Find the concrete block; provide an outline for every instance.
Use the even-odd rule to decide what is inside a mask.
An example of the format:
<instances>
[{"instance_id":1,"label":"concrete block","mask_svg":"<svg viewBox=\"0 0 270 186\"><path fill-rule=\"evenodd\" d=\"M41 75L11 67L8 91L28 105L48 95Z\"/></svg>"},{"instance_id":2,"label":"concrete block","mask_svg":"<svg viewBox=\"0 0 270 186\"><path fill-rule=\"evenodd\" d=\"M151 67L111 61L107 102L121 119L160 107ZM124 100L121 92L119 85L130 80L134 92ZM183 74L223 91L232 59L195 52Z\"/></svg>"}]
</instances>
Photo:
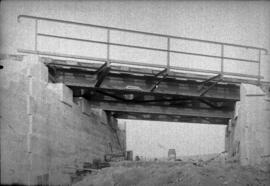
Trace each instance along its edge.
<instances>
[{"instance_id":1,"label":"concrete block","mask_svg":"<svg viewBox=\"0 0 270 186\"><path fill-rule=\"evenodd\" d=\"M89 105L87 100L83 98L80 98L80 104L82 113L91 117L92 115L93 117L93 113L91 109L90 105Z\"/></svg>"},{"instance_id":2,"label":"concrete block","mask_svg":"<svg viewBox=\"0 0 270 186\"><path fill-rule=\"evenodd\" d=\"M27 64L25 61L21 60L17 60L13 58L7 58L3 60L0 60L0 64L5 68L1 69L1 73L11 73L16 74L14 73L26 74L28 65Z\"/></svg>"},{"instance_id":3,"label":"concrete block","mask_svg":"<svg viewBox=\"0 0 270 186\"><path fill-rule=\"evenodd\" d=\"M234 118L238 117L240 108L241 106L240 107L241 104L239 100L238 103L237 101L235 105Z\"/></svg>"},{"instance_id":4,"label":"concrete block","mask_svg":"<svg viewBox=\"0 0 270 186\"><path fill-rule=\"evenodd\" d=\"M31 77L33 77L45 82L48 82L48 69L44 64L40 63L36 64L34 66L30 67L30 73Z\"/></svg>"},{"instance_id":5,"label":"concrete block","mask_svg":"<svg viewBox=\"0 0 270 186\"><path fill-rule=\"evenodd\" d=\"M98 123L102 123L106 124L108 123L107 119L107 115L106 114L103 110L99 109L95 109L91 108L91 107L88 100L84 99L85 98L80 98L80 104L79 104L81 107L82 113L92 118L93 124L96 123L96 124Z\"/></svg>"},{"instance_id":6,"label":"concrete block","mask_svg":"<svg viewBox=\"0 0 270 186\"><path fill-rule=\"evenodd\" d=\"M42 81L34 77L30 77L28 81L29 81L28 93L36 99L45 99L47 95L45 94L45 90L47 87L48 82Z\"/></svg>"},{"instance_id":7,"label":"concrete block","mask_svg":"<svg viewBox=\"0 0 270 186\"><path fill-rule=\"evenodd\" d=\"M6 97L6 99L5 100L1 100L0 110L1 116L1 126L2 126L1 130L3 130L3 127L6 126L12 129L17 133L23 134L23 133L27 132L28 120L28 118L26 110L26 103L27 105L26 99L17 98L17 99L13 97ZM1 96L3 96L2 93Z\"/></svg>"},{"instance_id":8,"label":"concrete block","mask_svg":"<svg viewBox=\"0 0 270 186\"><path fill-rule=\"evenodd\" d=\"M3 76L8 83L4 87L0 84L1 98L1 135L5 140L1 142L3 155L7 158L15 159L16 165L9 164L8 170L23 170L23 171L10 174L12 179L28 179L28 173L31 169L30 168L31 163L30 158L32 155L32 161L33 177L43 174L45 169L51 170L56 167L60 167L65 163L72 161L77 157L82 161L86 159L90 161L94 158L102 158L107 149L107 144L109 140L112 144L113 148L117 148L117 142L108 125L95 125L102 122L107 124L107 117L105 112L97 109L93 110L91 109L88 101L84 100L81 105L73 104L73 94L71 90L63 84L54 84L45 82L41 74L46 73L42 70L38 72L30 71L36 68L40 70L37 59L33 59L31 63L28 76L17 73L13 77L11 82L7 73ZM51 181L57 184L57 178L52 177ZM69 182L68 177L58 183ZM24 170L27 174L21 175ZM20 151L18 153L12 149ZM20 166L20 161L23 161Z\"/></svg>"},{"instance_id":9,"label":"concrete block","mask_svg":"<svg viewBox=\"0 0 270 186\"><path fill-rule=\"evenodd\" d=\"M25 90L27 90L28 84L27 78L22 74L16 73L5 73L5 71L1 70L0 77L0 88L3 89L9 89L7 90L12 91L13 94L16 93L18 94L20 90L21 95L25 93Z\"/></svg>"},{"instance_id":10,"label":"concrete block","mask_svg":"<svg viewBox=\"0 0 270 186\"><path fill-rule=\"evenodd\" d=\"M269 112L270 110L270 99L266 99L265 102L266 100L266 105L265 110Z\"/></svg>"},{"instance_id":11,"label":"concrete block","mask_svg":"<svg viewBox=\"0 0 270 186\"><path fill-rule=\"evenodd\" d=\"M0 60L9 60L22 61L24 59L24 55L12 54L0 54Z\"/></svg>"},{"instance_id":12,"label":"concrete block","mask_svg":"<svg viewBox=\"0 0 270 186\"><path fill-rule=\"evenodd\" d=\"M34 154L41 156L42 156L50 158L49 148L51 145L51 141L46 137L48 136L44 136L37 134L32 134L31 137L31 153Z\"/></svg>"},{"instance_id":13,"label":"concrete block","mask_svg":"<svg viewBox=\"0 0 270 186\"><path fill-rule=\"evenodd\" d=\"M49 117L43 116L42 114L36 113L31 117L33 118L33 122L31 123L33 123L32 127L33 129L33 133L40 134L38 135L48 136L49 132L50 132L50 128L48 127L54 128L54 125L49 125Z\"/></svg>"},{"instance_id":14,"label":"concrete block","mask_svg":"<svg viewBox=\"0 0 270 186\"><path fill-rule=\"evenodd\" d=\"M126 129L126 122L122 121L120 121L122 122L118 121L118 129L122 130L123 131L127 130Z\"/></svg>"},{"instance_id":15,"label":"concrete block","mask_svg":"<svg viewBox=\"0 0 270 186\"><path fill-rule=\"evenodd\" d=\"M27 135L25 134L14 133L12 130L6 130L2 133L2 130L1 132L1 147L2 151L1 152L2 158L4 157L4 153L11 153L12 156L16 157L17 154L13 154L13 152L17 151L21 151L22 153L27 152ZM19 159L15 158L10 160L11 161L20 161L18 156ZM10 158L8 155L7 158Z\"/></svg>"},{"instance_id":16,"label":"concrete block","mask_svg":"<svg viewBox=\"0 0 270 186\"><path fill-rule=\"evenodd\" d=\"M64 103L70 106L74 105L73 104L73 94L72 90L63 84L58 85L60 86L61 93L60 100Z\"/></svg>"},{"instance_id":17,"label":"concrete block","mask_svg":"<svg viewBox=\"0 0 270 186\"><path fill-rule=\"evenodd\" d=\"M38 79L39 80L43 81L48 82L48 68L41 62L40 61L38 56L36 55L27 55L29 56L25 57L24 61L26 61L29 67L27 72L27 76L30 77L34 77Z\"/></svg>"},{"instance_id":18,"label":"concrete block","mask_svg":"<svg viewBox=\"0 0 270 186\"><path fill-rule=\"evenodd\" d=\"M242 87L241 92L243 93L247 96L262 96L266 95L264 91L259 87L255 85L247 84L241 84L241 89Z\"/></svg>"},{"instance_id":19,"label":"concrete block","mask_svg":"<svg viewBox=\"0 0 270 186\"><path fill-rule=\"evenodd\" d=\"M91 108L91 111L96 115L97 115L98 118L100 118L100 122L104 124L107 124L108 122L108 118L106 112L101 109L97 109Z\"/></svg>"},{"instance_id":20,"label":"concrete block","mask_svg":"<svg viewBox=\"0 0 270 186\"><path fill-rule=\"evenodd\" d=\"M71 89L66 86L62 83L58 83L54 84L55 83L48 83L47 88L51 90L57 95L59 96L60 101L70 106L74 105L73 104L73 93Z\"/></svg>"},{"instance_id":21,"label":"concrete block","mask_svg":"<svg viewBox=\"0 0 270 186\"><path fill-rule=\"evenodd\" d=\"M5 161L2 160L1 165L1 184L8 184L10 185L14 183L19 183L22 185L27 185L28 183L27 174L28 176L29 169L27 165L24 165L20 163L13 163Z\"/></svg>"}]
</instances>

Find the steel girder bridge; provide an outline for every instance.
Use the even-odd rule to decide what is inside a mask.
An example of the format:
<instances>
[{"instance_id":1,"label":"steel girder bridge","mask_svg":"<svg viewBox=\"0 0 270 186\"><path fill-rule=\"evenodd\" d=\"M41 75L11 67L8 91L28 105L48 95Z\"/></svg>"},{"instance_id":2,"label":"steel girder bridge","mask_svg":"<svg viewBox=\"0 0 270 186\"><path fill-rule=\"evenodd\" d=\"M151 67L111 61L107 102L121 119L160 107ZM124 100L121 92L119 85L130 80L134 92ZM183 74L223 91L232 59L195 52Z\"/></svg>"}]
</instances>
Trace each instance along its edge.
<instances>
[{"instance_id":1,"label":"steel girder bridge","mask_svg":"<svg viewBox=\"0 0 270 186\"><path fill-rule=\"evenodd\" d=\"M18 52L32 54L36 54L40 56L40 61L47 65L49 70L49 78L51 82L62 82L73 90L74 97L83 97L87 99L92 108L97 108L102 109L116 118L127 119L149 120L217 124L222 124L226 125L233 115L235 102L240 99L240 91L239 84L244 83L259 84L263 78L261 75L261 54L267 53L267 49L250 46L181 37L110 27L89 24L48 18L25 15L21 15L17 17L19 23L23 19L34 22L34 49L18 49ZM74 54L53 51L43 50L41 46L47 44L39 42L41 38L49 39L53 39L59 42L65 40L83 43L94 43L105 47L105 56L100 58L89 55L72 55ZM95 39L85 39L58 34L42 32L41 26L44 22L48 22L63 25L74 26L79 28L83 27L99 29L105 34L105 40ZM112 57L113 51L113 47L120 47L126 49L134 49L162 53L166 56L163 64L159 64L139 62L116 59ZM171 55L181 55L195 57L201 57L205 59L215 59L219 65L219 70L213 70L198 68L182 67L178 65L173 65ZM115 42L112 36L118 33L141 35L145 37L161 38L166 47L152 47L135 44L128 44L124 42ZM172 48L172 43L177 40L215 46L218 51L218 55L206 54L203 52L189 52ZM243 65L250 64L256 65L256 75L252 74L229 72L224 69L225 65L227 61L241 62ZM230 48L253 51L257 57L256 59L249 59L229 56L226 52L226 48Z\"/></svg>"}]
</instances>

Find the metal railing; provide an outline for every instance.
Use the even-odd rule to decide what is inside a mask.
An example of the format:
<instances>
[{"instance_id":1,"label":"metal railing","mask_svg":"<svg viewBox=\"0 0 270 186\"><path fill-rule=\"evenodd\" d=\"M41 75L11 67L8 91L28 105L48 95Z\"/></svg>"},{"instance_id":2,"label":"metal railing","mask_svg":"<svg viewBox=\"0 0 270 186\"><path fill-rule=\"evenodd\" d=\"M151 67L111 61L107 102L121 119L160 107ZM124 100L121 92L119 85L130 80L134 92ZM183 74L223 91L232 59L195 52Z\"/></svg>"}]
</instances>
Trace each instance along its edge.
<instances>
[{"instance_id":1,"label":"metal railing","mask_svg":"<svg viewBox=\"0 0 270 186\"><path fill-rule=\"evenodd\" d=\"M103 26L63 20L40 17L25 15L19 15L17 19L19 23L22 18L27 19L35 20L34 51L26 50L20 50L29 53L34 53L44 55L63 57L81 59L100 61L111 63L115 63L129 65L134 65L151 67L164 68L168 70L172 69L177 70L181 70L195 72L219 74L224 75L242 77L257 79L259 83L262 77L261 74L261 58L262 52L266 53L268 52L266 49L252 46L243 45L205 40L183 37L153 33L119 28ZM107 46L107 53L106 58L98 58L86 56L73 55L57 53L51 53L38 50L38 37L45 37L85 42L100 44ZM47 21L57 23L61 23L82 26L104 29L107 33L107 41L102 41L62 36L52 34L38 33L39 21ZM140 62L133 62L129 61L115 60L110 58L110 52L111 46L116 46L130 48L140 49L154 51L164 52L167 54L166 59L166 65L149 64ZM147 36L155 36L161 38L165 38L167 43L166 49L150 47L120 43L111 42L110 38L111 36L111 31L118 31L122 32L129 33L139 34ZM173 53L177 54L181 54L193 56L197 56L211 58L220 59L220 70L218 71L202 69L194 68L188 68L184 67L172 66L170 57ZM188 41L192 41L202 43L215 45L220 48L220 55L210 55L201 53L197 53L175 50L171 50L171 41L172 39ZM256 75L228 72L224 71L224 60L231 60L258 64L258 71ZM229 57L225 55L225 47L236 47L240 49L251 49L256 51L258 55L258 59L254 60L239 58Z\"/></svg>"}]
</instances>

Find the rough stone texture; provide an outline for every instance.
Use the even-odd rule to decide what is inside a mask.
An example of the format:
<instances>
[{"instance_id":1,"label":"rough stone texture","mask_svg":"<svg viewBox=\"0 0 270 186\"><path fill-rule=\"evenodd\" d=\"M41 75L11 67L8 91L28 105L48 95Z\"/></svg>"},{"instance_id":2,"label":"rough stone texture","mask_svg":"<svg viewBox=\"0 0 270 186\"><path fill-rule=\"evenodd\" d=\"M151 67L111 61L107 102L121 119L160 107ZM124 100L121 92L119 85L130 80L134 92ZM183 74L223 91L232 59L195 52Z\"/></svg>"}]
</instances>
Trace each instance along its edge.
<instances>
[{"instance_id":1,"label":"rough stone texture","mask_svg":"<svg viewBox=\"0 0 270 186\"><path fill-rule=\"evenodd\" d=\"M269 108L270 104L268 95L260 88L256 86L243 84L241 87L241 101L237 103L236 108L236 113L234 118L230 124L227 129L227 150L229 151L229 155L237 160L239 160L242 165L265 166L269 168L270 158L270 113Z\"/></svg>"},{"instance_id":2,"label":"rough stone texture","mask_svg":"<svg viewBox=\"0 0 270 186\"><path fill-rule=\"evenodd\" d=\"M74 170L67 170L67 167L81 166L83 162L91 161L95 158L103 158L104 153L111 151L109 144L110 143L114 152L121 150L124 146L118 143L123 141L123 131L111 128L118 122L114 119L107 119L107 114L102 111L91 111L86 100L83 101L84 106L83 110L81 101L73 102L72 92L69 88L62 84L54 84L48 83L48 72L47 67L40 63L37 56L31 55L20 58L15 58L7 57L1 60L1 64L5 67L1 70L0 77L0 96L1 144L1 184L8 184L14 183L27 184L36 184L41 182L56 185L70 184L70 176L67 172L74 172ZM118 140L117 133L122 140Z\"/></svg>"}]
</instances>

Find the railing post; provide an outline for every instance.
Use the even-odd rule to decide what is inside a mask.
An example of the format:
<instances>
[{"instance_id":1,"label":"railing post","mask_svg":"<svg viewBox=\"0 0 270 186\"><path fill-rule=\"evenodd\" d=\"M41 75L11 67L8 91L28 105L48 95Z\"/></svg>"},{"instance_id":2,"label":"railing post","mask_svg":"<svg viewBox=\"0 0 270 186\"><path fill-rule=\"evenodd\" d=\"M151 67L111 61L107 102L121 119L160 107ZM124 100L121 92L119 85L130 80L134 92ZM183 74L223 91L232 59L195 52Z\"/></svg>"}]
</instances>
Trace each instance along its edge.
<instances>
[{"instance_id":1,"label":"railing post","mask_svg":"<svg viewBox=\"0 0 270 186\"><path fill-rule=\"evenodd\" d=\"M38 36L37 37L38 29L38 19L35 19L35 44L34 42L35 46L35 49L34 47L35 52L37 52L38 42L37 38Z\"/></svg>"},{"instance_id":2,"label":"railing post","mask_svg":"<svg viewBox=\"0 0 270 186\"><path fill-rule=\"evenodd\" d=\"M111 65L110 64L110 29L107 29L107 66Z\"/></svg>"},{"instance_id":3,"label":"railing post","mask_svg":"<svg viewBox=\"0 0 270 186\"><path fill-rule=\"evenodd\" d=\"M223 76L224 68L224 44L221 44L221 76Z\"/></svg>"},{"instance_id":4,"label":"railing post","mask_svg":"<svg viewBox=\"0 0 270 186\"><path fill-rule=\"evenodd\" d=\"M261 50L259 50L258 63L259 63L258 70L258 84L260 84L261 78Z\"/></svg>"},{"instance_id":5,"label":"railing post","mask_svg":"<svg viewBox=\"0 0 270 186\"><path fill-rule=\"evenodd\" d=\"M167 40L167 71L171 70L170 69L170 37L168 37Z\"/></svg>"}]
</instances>

